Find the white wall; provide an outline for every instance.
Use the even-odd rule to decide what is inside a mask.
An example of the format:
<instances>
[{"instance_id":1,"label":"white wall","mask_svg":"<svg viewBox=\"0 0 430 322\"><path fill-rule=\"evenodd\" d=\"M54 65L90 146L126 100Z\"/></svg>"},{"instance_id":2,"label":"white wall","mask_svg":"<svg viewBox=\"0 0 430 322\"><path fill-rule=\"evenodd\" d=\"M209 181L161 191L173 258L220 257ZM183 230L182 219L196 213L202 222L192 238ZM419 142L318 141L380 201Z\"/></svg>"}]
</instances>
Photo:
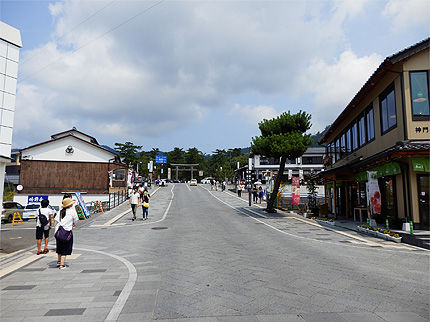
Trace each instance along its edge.
<instances>
[{"instance_id":1,"label":"white wall","mask_svg":"<svg viewBox=\"0 0 430 322\"><path fill-rule=\"evenodd\" d=\"M57 140L22 151L22 159L35 160L61 161L90 162L107 162L114 157L113 153L101 149L79 140L73 137L66 137L61 139ZM74 151L72 154L66 153L66 150L68 146L72 147Z\"/></svg>"}]
</instances>

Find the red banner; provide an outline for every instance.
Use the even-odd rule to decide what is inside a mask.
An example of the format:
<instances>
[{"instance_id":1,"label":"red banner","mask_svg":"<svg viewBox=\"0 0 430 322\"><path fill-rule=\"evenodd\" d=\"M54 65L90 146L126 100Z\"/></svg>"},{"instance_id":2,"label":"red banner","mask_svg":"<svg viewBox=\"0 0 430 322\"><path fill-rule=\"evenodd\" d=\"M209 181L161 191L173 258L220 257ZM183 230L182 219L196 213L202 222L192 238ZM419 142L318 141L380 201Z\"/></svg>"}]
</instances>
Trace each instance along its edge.
<instances>
[{"instance_id":1,"label":"red banner","mask_svg":"<svg viewBox=\"0 0 430 322\"><path fill-rule=\"evenodd\" d=\"M300 181L299 177L293 177L292 180L292 204L294 205L298 205L300 200Z\"/></svg>"}]
</instances>

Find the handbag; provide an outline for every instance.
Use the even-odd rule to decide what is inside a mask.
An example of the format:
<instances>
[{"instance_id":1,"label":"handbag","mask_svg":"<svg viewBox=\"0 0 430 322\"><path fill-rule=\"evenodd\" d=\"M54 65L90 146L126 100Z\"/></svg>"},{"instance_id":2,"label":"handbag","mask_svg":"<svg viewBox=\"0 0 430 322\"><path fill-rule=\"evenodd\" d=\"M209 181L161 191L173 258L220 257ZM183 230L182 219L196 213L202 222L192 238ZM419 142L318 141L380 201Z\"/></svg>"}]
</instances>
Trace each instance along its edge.
<instances>
[{"instance_id":1,"label":"handbag","mask_svg":"<svg viewBox=\"0 0 430 322\"><path fill-rule=\"evenodd\" d=\"M149 208L149 203L147 202L143 202L142 206L143 204L143 207L148 208Z\"/></svg>"},{"instance_id":2,"label":"handbag","mask_svg":"<svg viewBox=\"0 0 430 322\"><path fill-rule=\"evenodd\" d=\"M55 238L62 242L66 242L70 240L72 236L72 231L65 230L63 226L61 226L61 218L59 224L59 227L54 235ZM61 217L61 214L60 215Z\"/></svg>"}]
</instances>

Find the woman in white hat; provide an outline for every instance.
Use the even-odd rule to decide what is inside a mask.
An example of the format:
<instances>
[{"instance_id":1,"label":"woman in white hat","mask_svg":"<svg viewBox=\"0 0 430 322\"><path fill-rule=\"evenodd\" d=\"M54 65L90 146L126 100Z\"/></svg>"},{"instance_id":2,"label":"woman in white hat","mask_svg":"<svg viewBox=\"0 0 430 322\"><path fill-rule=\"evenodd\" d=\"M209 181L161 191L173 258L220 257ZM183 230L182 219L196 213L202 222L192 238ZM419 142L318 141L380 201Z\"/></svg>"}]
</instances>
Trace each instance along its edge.
<instances>
[{"instance_id":1,"label":"woman in white hat","mask_svg":"<svg viewBox=\"0 0 430 322\"><path fill-rule=\"evenodd\" d=\"M79 220L78 216L75 209L73 205L75 201L70 198L64 198L62 202L62 208L60 212L56 215L55 220L58 224L56 226L55 231L56 233L61 225L66 231L71 231L71 238L67 241L62 241L56 238L56 251L58 258L57 266L61 269L66 268L65 263L66 255L71 255L72 251L73 243L73 237L72 230L76 225Z\"/></svg>"}]
</instances>

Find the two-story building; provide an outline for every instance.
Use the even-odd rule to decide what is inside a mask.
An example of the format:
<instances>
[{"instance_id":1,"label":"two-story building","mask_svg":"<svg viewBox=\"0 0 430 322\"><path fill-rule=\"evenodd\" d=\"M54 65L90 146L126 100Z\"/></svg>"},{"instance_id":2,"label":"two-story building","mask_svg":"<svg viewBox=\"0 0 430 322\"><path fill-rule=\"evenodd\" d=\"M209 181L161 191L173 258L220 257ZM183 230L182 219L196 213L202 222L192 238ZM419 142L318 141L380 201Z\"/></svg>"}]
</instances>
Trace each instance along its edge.
<instances>
[{"instance_id":1,"label":"two-story building","mask_svg":"<svg viewBox=\"0 0 430 322\"><path fill-rule=\"evenodd\" d=\"M60 205L63 194L67 192L81 192L86 202L109 200L109 192L122 192L126 195L128 183L128 166L120 161L119 155L100 145L95 138L74 128L73 129L52 135L50 140L33 145L21 150L19 164L19 188L13 200L25 205L33 198L47 195L53 205Z\"/></svg>"},{"instance_id":2,"label":"two-story building","mask_svg":"<svg viewBox=\"0 0 430 322\"><path fill-rule=\"evenodd\" d=\"M380 192L381 206L380 213L374 213L375 220L382 224L388 218L391 227L400 228L402 222L413 221L415 228L429 229L429 180L430 164L429 160L430 134L429 86L430 68L429 38L386 58L336 119L319 143L326 144L325 171L320 174L326 185L326 199L332 213L337 217L353 218L354 212L357 208L369 208L369 201L366 195L368 171L375 171Z\"/></svg>"}]
</instances>

